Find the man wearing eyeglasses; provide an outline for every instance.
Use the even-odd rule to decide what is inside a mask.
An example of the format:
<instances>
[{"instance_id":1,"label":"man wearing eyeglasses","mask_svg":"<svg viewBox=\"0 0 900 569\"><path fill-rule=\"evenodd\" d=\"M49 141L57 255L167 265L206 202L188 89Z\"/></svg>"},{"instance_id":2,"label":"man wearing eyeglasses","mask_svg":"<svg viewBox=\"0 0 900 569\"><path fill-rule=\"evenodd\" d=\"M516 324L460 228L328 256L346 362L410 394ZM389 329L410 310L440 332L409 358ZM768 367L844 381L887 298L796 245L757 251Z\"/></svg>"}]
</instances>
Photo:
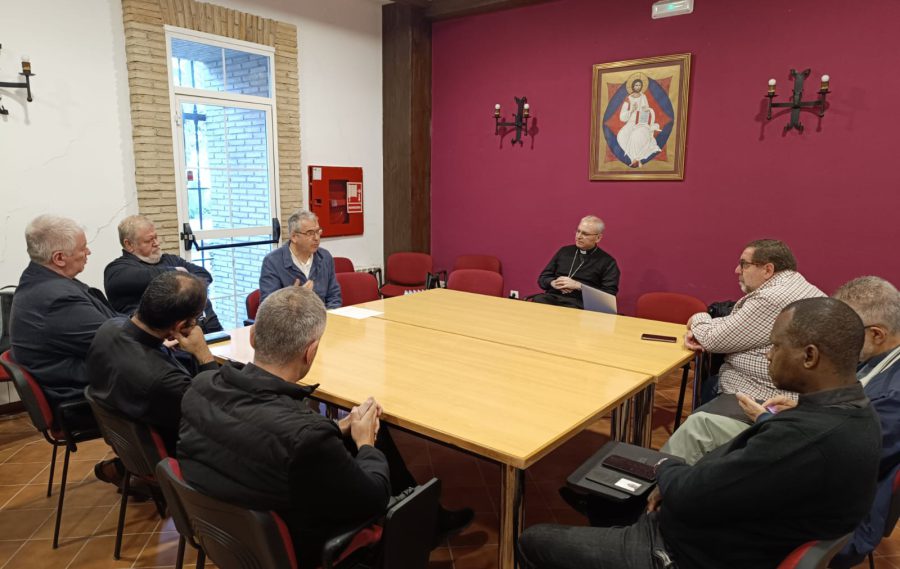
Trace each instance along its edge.
<instances>
[{"instance_id":1,"label":"man wearing eyeglasses","mask_svg":"<svg viewBox=\"0 0 900 569\"><path fill-rule=\"evenodd\" d=\"M538 284L544 292L533 297L534 302L577 308L583 308L582 284L616 295L618 291L620 272L615 259L596 245L603 237L605 223L599 218L590 214L581 220L575 233L575 244L562 247L549 262L538 278Z\"/></svg>"},{"instance_id":2,"label":"man wearing eyeglasses","mask_svg":"<svg viewBox=\"0 0 900 569\"><path fill-rule=\"evenodd\" d=\"M769 374L766 356L770 346L769 336L776 318L783 308L796 300L827 296L798 273L795 257L785 243L774 239L759 239L746 244L735 270L739 285L745 296L739 299L728 316L713 318L706 312L693 315L689 321L684 345L690 349L726 354L718 376L708 377L710 400L696 410L670 438L662 450L684 458L690 463L747 428L749 422L735 395L739 393L759 402L781 395L796 400L796 394L776 387Z\"/></svg>"},{"instance_id":3,"label":"man wearing eyeglasses","mask_svg":"<svg viewBox=\"0 0 900 569\"><path fill-rule=\"evenodd\" d=\"M107 321L98 329L87 355L86 368L92 396L100 403L155 428L163 440L170 455L174 455L180 420L181 400L194 376L173 354L165 344L177 342L178 349L192 355L202 371L219 369L211 354L198 321L206 303L206 283L191 275L177 271L167 271L154 278L145 289L135 313L131 318L120 317Z\"/></svg>"},{"instance_id":4,"label":"man wearing eyeglasses","mask_svg":"<svg viewBox=\"0 0 900 569\"><path fill-rule=\"evenodd\" d=\"M342 305L341 291L336 278L333 257L328 251L320 247L322 231L315 213L301 209L292 214L288 221L289 241L266 256L263 262L259 281L260 285L260 303L277 290L291 286L301 286L312 289L322 300L327 309L336 308Z\"/></svg>"}]
</instances>

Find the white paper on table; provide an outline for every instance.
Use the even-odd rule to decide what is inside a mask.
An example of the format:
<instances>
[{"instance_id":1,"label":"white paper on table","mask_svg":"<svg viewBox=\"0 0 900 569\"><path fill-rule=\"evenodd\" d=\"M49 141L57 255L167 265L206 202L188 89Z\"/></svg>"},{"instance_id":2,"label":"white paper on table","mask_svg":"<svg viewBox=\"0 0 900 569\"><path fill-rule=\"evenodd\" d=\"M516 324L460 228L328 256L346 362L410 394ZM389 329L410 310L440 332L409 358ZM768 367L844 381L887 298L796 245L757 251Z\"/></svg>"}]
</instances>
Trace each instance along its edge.
<instances>
[{"instance_id":1,"label":"white paper on table","mask_svg":"<svg viewBox=\"0 0 900 569\"><path fill-rule=\"evenodd\" d=\"M382 314L382 312L353 306L348 306L329 310L328 313L355 319L364 319Z\"/></svg>"}]
</instances>

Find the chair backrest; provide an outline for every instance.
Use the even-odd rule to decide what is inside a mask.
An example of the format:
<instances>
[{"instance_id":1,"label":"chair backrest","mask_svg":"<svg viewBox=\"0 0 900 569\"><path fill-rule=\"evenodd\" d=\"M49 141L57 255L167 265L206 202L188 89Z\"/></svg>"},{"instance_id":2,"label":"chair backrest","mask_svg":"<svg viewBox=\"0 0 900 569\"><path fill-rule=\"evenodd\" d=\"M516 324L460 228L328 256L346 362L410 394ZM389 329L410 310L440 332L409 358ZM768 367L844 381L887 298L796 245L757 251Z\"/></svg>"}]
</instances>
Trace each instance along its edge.
<instances>
[{"instance_id":1,"label":"chair backrest","mask_svg":"<svg viewBox=\"0 0 900 569\"><path fill-rule=\"evenodd\" d=\"M156 478L165 499L168 511L172 518L175 526L180 535L194 547L199 549L199 545L194 534L187 511L179 496L175 485L178 480L183 481L179 463L173 457L165 457L158 463L155 470Z\"/></svg>"},{"instance_id":2,"label":"chair backrest","mask_svg":"<svg viewBox=\"0 0 900 569\"><path fill-rule=\"evenodd\" d=\"M350 259L345 257L334 257L333 259L334 261L335 273L351 273L355 271L354 265Z\"/></svg>"},{"instance_id":3,"label":"chair backrest","mask_svg":"<svg viewBox=\"0 0 900 569\"><path fill-rule=\"evenodd\" d=\"M125 467L131 474L152 479L155 475L155 466L164 458L168 456L164 442L157 432L145 423L133 419L97 401L92 395L92 391L89 386L85 391L85 396L88 401L105 440L113 449Z\"/></svg>"},{"instance_id":4,"label":"chair backrest","mask_svg":"<svg viewBox=\"0 0 900 569\"><path fill-rule=\"evenodd\" d=\"M828 565L832 559L849 541L853 534L851 533L832 540L813 540L800 545L794 550L778 565L777 569L827 569Z\"/></svg>"},{"instance_id":5,"label":"chair backrest","mask_svg":"<svg viewBox=\"0 0 900 569\"><path fill-rule=\"evenodd\" d=\"M381 298L375 276L369 273L359 272L347 272L345 273L336 273L336 278L341 289L342 305L347 306L377 300Z\"/></svg>"},{"instance_id":6,"label":"chair backrest","mask_svg":"<svg viewBox=\"0 0 900 569\"><path fill-rule=\"evenodd\" d=\"M502 273L500 260L496 257L491 255L461 255L456 258L454 265L453 270L468 269L478 269Z\"/></svg>"},{"instance_id":7,"label":"chair backrest","mask_svg":"<svg viewBox=\"0 0 900 569\"><path fill-rule=\"evenodd\" d=\"M447 288L454 290L494 296L503 296L504 287L503 278L499 273L491 271L478 269L459 269L450 273L447 283Z\"/></svg>"},{"instance_id":8,"label":"chair backrest","mask_svg":"<svg viewBox=\"0 0 900 569\"><path fill-rule=\"evenodd\" d=\"M883 537L889 537L900 518L900 468L897 468L895 473L892 490L892 495L888 515L885 522L885 528Z\"/></svg>"},{"instance_id":9,"label":"chair backrest","mask_svg":"<svg viewBox=\"0 0 900 569\"><path fill-rule=\"evenodd\" d=\"M386 516L382 540L382 568L425 569L428 565L429 556L433 544L434 532L437 522L441 484L437 478L432 478L428 483L419 486L410 494L389 510Z\"/></svg>"},{"instance_id":10,"label":"chair backrest","mask_svg":"<svg viewBox=\"0 0 900 569\"><path fill-rule=\"evenodd\" d=\"M16 288L17 287L9 285L0 289L0 353L9 349L11 340L9 330L13 296Z\"/></svg>"},{"instance_id":11,"label":"chair backrest","mask_svg":"<svg viewBox=\"0 0 900 569\"><path fill-rule=\"evenodd\" d=\"M699 312L707 312L707 306L700 300L692 296L678 293L662 292L652 292L641 295L637 300L636 317L641 318L664 321L679 324L686 324L691 316Z\"/></svg>"},{"instance_id":12,"label":"chair backrest","mask_svg":"<svg viewBox=\"0 0 900 569\"><path fill-rule=\"evenodd\" d=\"M432 272L433 264L431 255L423 253L407 252L402 252L393 254L388 257L386 271L386 283L397 284L407 286L413 286L424 285L428 273Z\"/></svg>"},{"instance_id":13,"label":"chair backrest","mask_svg":"<svg viewBox=\"0 0 900 569\"><path fill-rule=\"evenodd\" d=\"M52 433L55 438L62 439L62 434L57 432L52 411L45 394L37 382L30 373L12 359L11 351L7 350L0 355L0 365L11 379L20 398L32 422L37 430L43 433Z\"/></svg>"},{"instance_id":14,"label":"chair backrest","mask_svg":"<svg viewBox=\"0 0 900 569\"><path fill-rule=\"evenodd\" d=\"M260 298L261 294L258 288L247 295L245 303L248 319L255 320L260 303Z\"/></svg>"},{"instance_id":15,"label":"chair backrest","mask_svg":"<svg viewBox=\"0 0 900 569\"><path fill-rule=\"evenodd\" d=\"M208 557L221 569L237 569L298 568L292 540L286 524L276 513L250 510L226 503L200 493L184 481L176 460L169 459L160 462L157 467L157 476L166 481L163 486L165 492L166 485L176 494L190 524L189 535L194 536Z\"/></svg>"}]
</instances>

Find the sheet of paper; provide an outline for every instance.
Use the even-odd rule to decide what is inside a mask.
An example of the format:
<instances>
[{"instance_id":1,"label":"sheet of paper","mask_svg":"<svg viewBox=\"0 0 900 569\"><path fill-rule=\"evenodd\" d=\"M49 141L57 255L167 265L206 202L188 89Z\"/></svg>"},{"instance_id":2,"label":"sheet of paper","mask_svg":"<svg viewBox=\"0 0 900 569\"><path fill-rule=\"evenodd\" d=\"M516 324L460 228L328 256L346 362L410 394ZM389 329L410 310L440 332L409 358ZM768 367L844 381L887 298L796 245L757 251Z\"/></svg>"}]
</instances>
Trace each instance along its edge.
<instances>
[{"instance_id":1,"label":"sheet of paper","mask_svg":"<svg viewBox=\"0 0 900 569\"><path fill-rule=\"evenodd\" d=\"M382 312L353 306L349 306L328 310L329 313L341 316L357 319L364 319L382 314Z\"/></svg>"}]
</instances>

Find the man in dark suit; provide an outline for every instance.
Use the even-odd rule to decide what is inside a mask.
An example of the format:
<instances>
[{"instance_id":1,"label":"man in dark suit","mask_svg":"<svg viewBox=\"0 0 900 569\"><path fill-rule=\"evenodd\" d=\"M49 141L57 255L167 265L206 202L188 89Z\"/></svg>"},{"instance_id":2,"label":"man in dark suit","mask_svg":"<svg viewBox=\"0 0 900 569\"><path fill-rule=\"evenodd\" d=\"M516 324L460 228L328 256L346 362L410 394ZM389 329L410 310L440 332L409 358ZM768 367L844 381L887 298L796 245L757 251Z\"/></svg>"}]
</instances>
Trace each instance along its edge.
<instances>
[{"instance_id":1,"label":"man in dark suit","mask_svg":"<svg viewBox=\"0 0 900 569\"><path fill-rule=\"evenodd\" d=\"M86 354L97 330L105 321L118 315L101 292L79 281L76 276L83 271L91 252L83 229L73 219L43 214L30 222L25 231L27 250L31 261L23 273L13 299L10 323L12 358L33 375L45 394L58 422L60 418L59 405L66 402L84 401L84 389L88 383L85 367ZM66 413L66 423L71 429L95 426L93 417L86 403ZM119 475L115 460L99 463L95 471L102 480L116 483Z\"/></svg>"}]
</instances>

